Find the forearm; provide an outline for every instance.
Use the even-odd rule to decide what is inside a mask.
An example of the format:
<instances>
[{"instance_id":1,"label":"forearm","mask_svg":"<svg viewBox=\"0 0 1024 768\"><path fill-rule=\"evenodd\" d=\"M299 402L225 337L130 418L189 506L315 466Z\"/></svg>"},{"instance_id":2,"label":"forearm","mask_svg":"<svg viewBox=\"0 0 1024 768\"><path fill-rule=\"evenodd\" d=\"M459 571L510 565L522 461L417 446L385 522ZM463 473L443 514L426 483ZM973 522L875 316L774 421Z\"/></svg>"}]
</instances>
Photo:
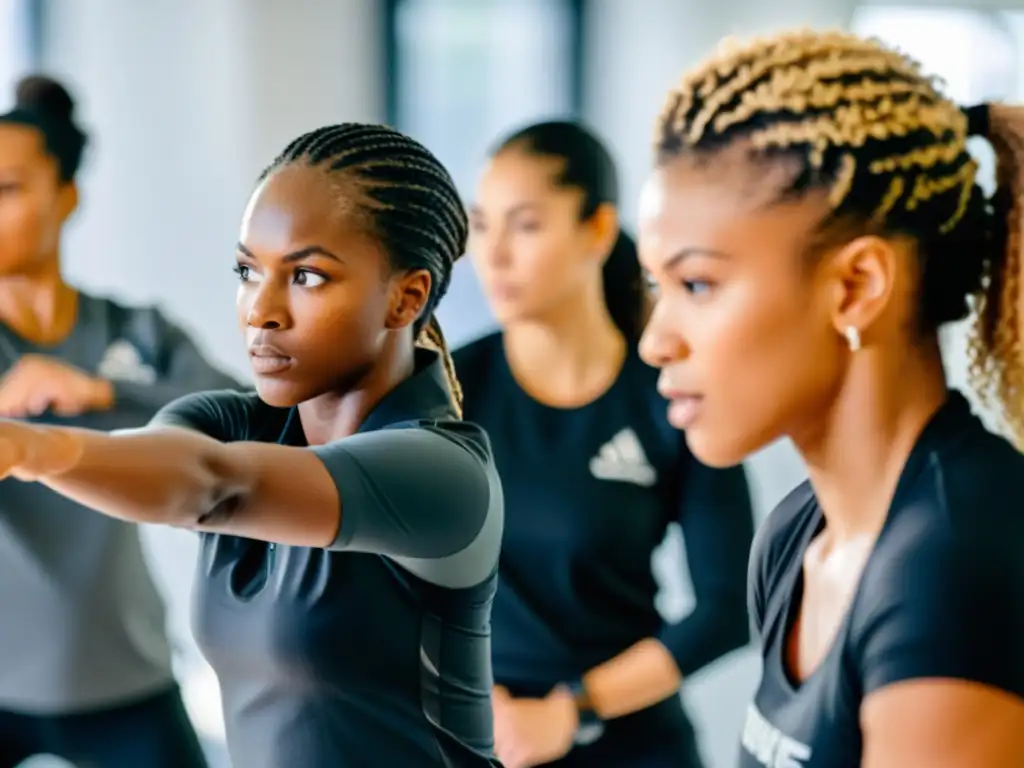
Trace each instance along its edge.
<instances>
[{"instance_id":1,"label":"forearm","mask_svg":"<svg viewBox=\"0 0 1024 768\"><path fill-rule=\"evenodd\" d=\"M747 611L745 595L741 592L742 587L738 584L730 588L723 586L711 589L705 585L698 593L696 607L679 622L666 624L657 636L670 653L684 676L690 676L728 654L747 645L750 641L750 623Z\"/></svg>"},{"instance_id":2,"label":"forearm","mask_svg":"<svg viewBox=\"0 0 1024 768\"><path fill-rule=\"evenodd\" d=\"M340 498L330 475L315 454L307 449L252 442L221 443L200 433L183 429L149 429L109 434L93 431L40 427L56 449L71 440L77 453L71 466L51 472L38 472L38 481L62 495L104 514L136 522L166 524L300 546L327 547L334 539L340 524Z\"/></svg>"},{"instance_id":3,"label":"forearm","mask_svg":"<svg viewBox=\"0 0 1024 768\"><path fill-rule=\"evenodd\" d=\"M682 676L672 656L663 644L655 638L647 638L635 644L620 654L592 669L584 675L583 682L592 707L598 716L604 719L614 719L646 708L676 694L679 690L682 680Z\"/></svg>"},{"instance_id":4,"label":"forearm","mask_svg":"<svg viewBox=\"0 0 1024 768\"><path fill-rule=\"evenodd\" d=\"M139 522L195 527L244 497L251 483L242 468L225 459L226 446L197 432L174 429L133 431L107 434L99 431L35 426L41 436L36 449L39 460L27 463L28 474L56 492L85 506L113 517ZM66 456L73 450L75 458L69 467L47 467L47 456Z\"/></svg>"}]
</instances>

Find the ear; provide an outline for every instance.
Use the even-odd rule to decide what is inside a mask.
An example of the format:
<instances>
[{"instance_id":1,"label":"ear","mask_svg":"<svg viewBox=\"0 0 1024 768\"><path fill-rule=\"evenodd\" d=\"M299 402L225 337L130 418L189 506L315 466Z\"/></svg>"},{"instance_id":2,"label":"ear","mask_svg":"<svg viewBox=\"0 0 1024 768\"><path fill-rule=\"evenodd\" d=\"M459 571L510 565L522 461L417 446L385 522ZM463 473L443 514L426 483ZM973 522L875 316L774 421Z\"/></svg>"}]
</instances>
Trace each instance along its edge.
<instances>
[{"instance_id":1,"label":"ear","mask_svg":"<svg viewBox=\"0 0 1024 768\"><path fill-rule=\"evenodd\" d=\"M832 322L838 335L846 337L853 327L865 346L869 341L872 328L887 310L894 292L899 262L899 256L893 243L887 239L875 236L864 236L853 240L834 253L830 259L830 276L834 287L832 313Z\"/></svg>"},{"instance_id":2,"label":"ear","mask_svg":"<svg viewBox=\"0 0 1024 768\"><path fill-rule=\"evenodd\" d=\"M398 330L411 325L419 318L430 297L432 279L428 270L421 269L397 273L393 280L390 306L386 326L390 330Z\"/></svg>"},{"instance_id":3,"label":"ear","mask_svg":"<svg viewBox=\"0 0 1024 768\"><path fill-rule=\"evenodd\" d=\"M58 196L58 204L61 223L65 222L77 209L79 201L79 194L76 182L67 182L62 184Z\"/></svg>"},{"instance_id":4,"label":"ear","mask_svg":"<svg viewBox=\"0 0 1024 768\"><path fill-rule=\"evenodd\" d=\"M619 221L618 212L615 206L609 203L602 203L597 208L594 214L586 223L591 235L594 255L603 262L612 251L619 233Z\"/></svg>"}]
</instances>

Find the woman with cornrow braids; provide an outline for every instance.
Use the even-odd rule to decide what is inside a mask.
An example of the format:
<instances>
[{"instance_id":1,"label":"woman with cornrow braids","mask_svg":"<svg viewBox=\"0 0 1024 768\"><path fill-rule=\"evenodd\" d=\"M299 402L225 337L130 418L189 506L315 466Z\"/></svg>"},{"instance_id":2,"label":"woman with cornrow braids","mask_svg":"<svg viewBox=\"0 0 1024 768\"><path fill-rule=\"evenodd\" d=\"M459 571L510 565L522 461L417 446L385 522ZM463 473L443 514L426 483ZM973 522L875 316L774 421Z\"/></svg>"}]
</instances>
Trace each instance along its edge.
<instances>
[{"instance_id":1,"label":"woman with cornrow braids","mask_svg":"<svg viewBox=\"0 0 1024 768\"><path fill-rule=\"evenodd\" d=\"M427 149L395 130L377 125L345 124L313 131L292 142L263 174L244 214L237 251L238 315L252 361L256 393L217 391L190 396L168 405L146 429L111 434L0 421L0 474L38 483L115 518L193 528L203 535L193 610L197 641L220 678L232 764L249 768L333 768L337 766L470 767L498 765L493 755L489 626L503 516L501 489L484 431L460 420L459 390L434 312L466 243L467 216L447 172Z\"/></svg>"},{"instance_id":2,"label":"woman with cornrow braids","mask_svg":"<svg viewBox=\"0 0 1024 768\"><path fill-rule=\"evenodd\" d=\"M960 110L912 60L878 43L839 33L797 32L727 48L689 73L670 95L655 134L656 167L642 195L639 252L660 294L640 345L643 358L661 369L659 388L670 401L668 412L696 457L711 465L731 465L778 437L790 437L808 465L809 478L772 512L756 536L749 571L749 606L763 652L763 674L742 733L742 768L1005 768L1024 764L1024 535L1024 358L1021 346L1021 229L1024 222L1024 111L996 104ZM990 406L1010 440L987 431L963 397L946 386L937 328L973 314L972 370L981 400ZM991 142L998 160L998 190L988 199L977 184L965 141L976 134Z\"/></svg>"}]
</instances>

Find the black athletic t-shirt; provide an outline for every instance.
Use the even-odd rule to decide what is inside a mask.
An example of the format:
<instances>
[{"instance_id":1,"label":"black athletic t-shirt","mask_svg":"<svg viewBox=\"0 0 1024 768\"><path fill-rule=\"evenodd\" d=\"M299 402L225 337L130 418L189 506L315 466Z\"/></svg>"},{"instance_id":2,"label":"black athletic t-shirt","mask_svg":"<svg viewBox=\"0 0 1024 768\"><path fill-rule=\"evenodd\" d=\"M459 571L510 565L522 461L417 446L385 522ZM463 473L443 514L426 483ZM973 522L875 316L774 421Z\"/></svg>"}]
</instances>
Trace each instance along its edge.
<instances>
[{"instance_id":1,"label":"black athletic t-shirt","mask_svg":"<svg viewBox=\"0 0 1024 768\"><path fill-rule=\"evenodd\" d=\"M495 680L524 695L540 695L614 657L643 638L657 637L665 644L686 676L749 641L745 577L753 531L752 510L744 468L709 469L691 457L682 434L666 422L666 402L656 392L657 371L644 364L632 348L616 381L602 396L581 408L561 409L541 405L518 386L507 364L501 334L493 334L456 351L453 358L464 393L464 414L489 433L508 511L500 561L500 579L492 616ZM655 605L657 587L650 560L671 522L680 522L696 600L694 610L679 623L665 625ZM673 728L681 727L678 717L669 716ZM677 714L682 711L677 698L671 702Z\"/></svg>"},{"instance_id":2,"label":"black athletic t-shirt","mask_svg":"<svg viewBox=\"0 0 1024 768\"><path fill-rule=\"evenodd\" d=\"M966 679L1024 696L1024 508L1024 457L1006 441L986 431L962 396L954 391L922 433L902 473L886 522L864 569L850 607L824 660L802 684L795 684L784 665L785 640L800 604L803 557L809 543L824 527L823 516L808 482L799 487L770 514L757 536L750 564L750 611L761 638L764 675L748 713L742 739L740 768L855 768L861 765L862 741L858 718L862 701L871 692L902 680L925 678Z\"/></svg>"},{"instance_id":3,"label":"black athletic t-shirt","mask_svg":"<svg viewBox=\"0 0 1024 768\"><path fill-rule=\"evenodd\" d=\"M386 396L354 436L312 448L335 480L343 506L342 524L334 545L324 549L276 545L228 535L203 534L194 598L194 630L199 646L217 674L223 696L229 750L234 765L249 768L423 767L472 768L494 766L491 711L490 618L503 516L501 489L486 436L480 428L454 418L438 355L421 350L415 374ZM253 394L217 392L188 397L167 407L154 424L191 428L223 441L255 441L307 446L296 409L271 409Z\"/></svg>"}]
</instances>

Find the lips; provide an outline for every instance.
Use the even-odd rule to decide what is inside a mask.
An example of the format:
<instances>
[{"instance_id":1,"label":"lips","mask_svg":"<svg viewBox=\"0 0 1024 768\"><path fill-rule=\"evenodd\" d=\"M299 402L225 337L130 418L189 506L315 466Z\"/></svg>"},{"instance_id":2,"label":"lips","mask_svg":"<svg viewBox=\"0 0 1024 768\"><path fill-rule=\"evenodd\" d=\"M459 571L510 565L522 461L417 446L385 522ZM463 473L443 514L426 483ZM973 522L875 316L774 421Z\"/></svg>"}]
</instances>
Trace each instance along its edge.
<instances>
[{"instance_id":1,"label":"lips","mask_svg":"<svg viewBox=\"0 0 1024 768\"><path fill-rule=\"evenodd\" d=\"M258 375L272 375L281 373L291 368L294 363L294 359L275 346L263 343L259 343L249 346L249 353L253 371Z\"/></svg>"},{"instance_id":2,"label":"lips","mask_svg":"<svg viewBox=\"0 0 1024 768\"><path fill-rule=\"evenodd\" d=\"M704 396L692 391L676 388L659 381L658 392L669 401L667 416L670 423L678 429L685 429L692 425L699 417L702 410Z\"/></svg>"},{"instance_id":3,"label":"lips","mask_svg":"<svg viewBox=\"0 0 1024 768\"><path fill-rule=\"evenodd\" d=\"M667 416L670 424L680 430L684 430L692 426L699 417L702 408L703 396L685 395L670 399Z\"/></svg>"},{"instance_id":4,"label":"lips","mask_svg":"<svg viewBox=\"0 0 1024 768\"><path fill-rule=\"evenodd\" d=\"M491 285L490 293L493 298L500 301L510 301L516 299L520 292L519 287L506 283L496 283Z\"/></svg>"}]
</instances>

